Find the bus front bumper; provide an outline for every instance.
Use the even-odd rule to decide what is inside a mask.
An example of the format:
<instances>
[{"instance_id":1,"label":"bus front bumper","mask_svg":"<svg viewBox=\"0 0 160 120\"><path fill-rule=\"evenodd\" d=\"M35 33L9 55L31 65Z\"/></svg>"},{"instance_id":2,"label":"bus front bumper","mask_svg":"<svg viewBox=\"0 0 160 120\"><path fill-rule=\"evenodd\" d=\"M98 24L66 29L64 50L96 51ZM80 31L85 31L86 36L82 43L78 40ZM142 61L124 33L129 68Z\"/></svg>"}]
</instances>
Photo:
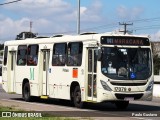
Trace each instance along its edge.
<instances>
[{"instance_id":1,"label":"bus front bumper","mask_svg":"<svg viewBox=\"0 0 160 120\"><path fill-rule=\"evenodd\" d=\"M103 89L99 89L99 93L97 97L97 102L113 101L120 100L128 100L126 101L135 100L150 101L152 100L152 91L135 92L121 92L107 91Z\"/></svg>"}]
</instances>

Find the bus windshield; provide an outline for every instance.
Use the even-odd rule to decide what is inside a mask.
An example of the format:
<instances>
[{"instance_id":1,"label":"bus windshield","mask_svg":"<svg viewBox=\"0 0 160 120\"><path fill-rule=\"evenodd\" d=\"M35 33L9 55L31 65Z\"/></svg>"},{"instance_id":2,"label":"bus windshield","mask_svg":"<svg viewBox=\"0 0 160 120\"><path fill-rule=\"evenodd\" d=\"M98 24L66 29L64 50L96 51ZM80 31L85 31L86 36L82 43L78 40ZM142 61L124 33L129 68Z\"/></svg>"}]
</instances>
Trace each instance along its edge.
<instances>
[{"instance_id":1,"label":"bus windshield","mask_svg":"<svg viewBox=\"0 0 160 120\"><path fill-rule=\"evenodd\" d=\"M103 47L102 50L102 54L101 69L103 74L108 77L112 79L125 80L144 80L150 77L152 68L151 61L151 52L149 48L127 48L109 47Z\"/></svg>"}]
</instances>

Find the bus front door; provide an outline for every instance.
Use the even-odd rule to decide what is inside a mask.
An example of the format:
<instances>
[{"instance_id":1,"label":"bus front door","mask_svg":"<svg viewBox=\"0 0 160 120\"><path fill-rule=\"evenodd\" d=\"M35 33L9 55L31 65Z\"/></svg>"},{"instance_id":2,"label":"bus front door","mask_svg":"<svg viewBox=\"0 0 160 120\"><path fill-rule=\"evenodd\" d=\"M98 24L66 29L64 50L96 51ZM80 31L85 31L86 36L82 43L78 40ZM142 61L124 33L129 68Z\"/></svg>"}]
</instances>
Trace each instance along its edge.
<instances>
[{"instance_id":1,"label":"bus front door","mask_svg":"<svg viewBox=\"0 0 160 120\"><path fill-rule=\"evenodd\" d=\"M43 70L42 75L43 73L42 82L42 94L41 98L45 97L43 98L47 97L48 98L47 96L49 95L49 86L48 88L49 84L48 81L49 77L48 79L49 64L50 51L48 49L44 49L43 51L42 49L42 64Z\"/></svg>"},{"instance_id":2,"label":"bus front door","mask_svg":"<svg viewBox=\"0 0 160 120\"><path fill-rule=\"evenodd\" d=\"M88 51L88 68L87 72L88 70L88 74L87 77L88 75L87 88L87 93L88 99L86 100L91 101L96 101L97 99L97 49L95 48L89 48Z\"/></svg>"},{"instance_id":3,"label":"bus front door","mask_svg":"<svg viewBox=\"0 0 160 120\"><path fill-rule=\"evenodd\" d=\"M16 58L16 51L9 51L9 53L8 60L9 58L8 62L8 66L9 70L6 72L10 73L8 75L8 79L7 77L8 81L8 92L12 93L10 92L16 92L16 85L15 82L16 82L15 78L16 80L15 76L15 72Z\"/></svg>"}]
</instances>

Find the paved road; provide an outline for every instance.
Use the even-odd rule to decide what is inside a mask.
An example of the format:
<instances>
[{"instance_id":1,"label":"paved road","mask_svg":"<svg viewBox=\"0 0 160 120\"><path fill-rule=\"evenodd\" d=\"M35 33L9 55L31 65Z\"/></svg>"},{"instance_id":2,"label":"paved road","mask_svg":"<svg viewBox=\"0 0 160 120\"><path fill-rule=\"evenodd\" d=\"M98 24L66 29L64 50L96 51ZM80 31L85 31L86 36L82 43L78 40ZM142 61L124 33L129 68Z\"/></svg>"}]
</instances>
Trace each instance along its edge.
<instances>
[{"instance_id":1,"label":"paved road","mask_svg":"<svg viewBox=\"0 0 160 120\"><path fill-rule=\"evenodd\" d=\"M92 119L98 119L102 120L107 118L109 120L121 119L126 120L134 119L135 120L139 119L152 120L159 120L160 118L160 98L154 98L153 101L132 101L126 110L122 111L118 111L114 105L109 103L93 104L89 104L83 109L78 109L72 106L69 101L51 99L47 100L38 100L38 99L30 103L28 102L24 102L21 97L21 95L17 95L9 94L5 93L0 84L0 105L9 106L11 106L20 109L24 109L28 111L32 110L35 111L45 111L48 113L50 113L56 115L72 117L83 117L88 118L92 117ZM158 117L151 117L151 115L154 116L158 115ZM146 116L149 115L149 117L143 117Z\"/></svg>"}]
</instances>

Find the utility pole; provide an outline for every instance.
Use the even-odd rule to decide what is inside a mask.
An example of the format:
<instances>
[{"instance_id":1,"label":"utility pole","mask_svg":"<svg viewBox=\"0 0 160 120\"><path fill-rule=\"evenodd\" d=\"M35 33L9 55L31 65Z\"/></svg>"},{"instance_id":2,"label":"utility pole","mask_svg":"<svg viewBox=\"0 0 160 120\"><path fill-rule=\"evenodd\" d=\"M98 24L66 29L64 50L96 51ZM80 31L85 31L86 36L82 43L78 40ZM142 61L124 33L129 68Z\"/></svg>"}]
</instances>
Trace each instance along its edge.
<instances>
[{"instance_id":1,"label":"utility pole","mask_svg":"<svg viewBox=\"0 0 160 120\"><path fill-rule=\"evenodd\" d=\"M78 4L77 17L77 34L80 34L80 0L78 0Z\"/></svg>"},{"instance_id":2,"label":"utility pole","mask_svg":"<svg viewBox=\"0 0 160 120\"><path fill-rule=\"evenodd\" d=\"M119 21L119 25L123 25L124 26L124 30L123 31L119 31L119 32L123 32L124 34L124 35L129 32L130 32L132 31L128 31L127 28L128 25L133 25L133 23L127 24L129 23L120 23Z\"/></svg>"}]
</instances>

